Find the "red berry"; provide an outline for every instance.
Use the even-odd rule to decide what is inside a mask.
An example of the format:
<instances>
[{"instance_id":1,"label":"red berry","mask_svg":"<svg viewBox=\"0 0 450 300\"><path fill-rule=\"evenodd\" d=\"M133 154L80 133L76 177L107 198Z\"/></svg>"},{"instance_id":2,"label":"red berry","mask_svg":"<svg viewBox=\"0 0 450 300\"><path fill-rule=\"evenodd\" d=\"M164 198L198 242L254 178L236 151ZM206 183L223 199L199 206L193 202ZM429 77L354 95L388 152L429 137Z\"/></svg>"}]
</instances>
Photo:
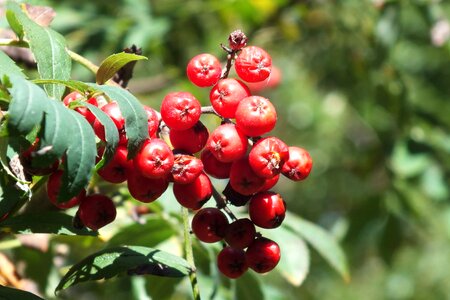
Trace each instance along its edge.
<instances>
[{"instance_id":1,"label":"red berry","mask_svg":"<svg viewBox=\"0 0 450 300\"><path fill-rule=\"evenodd\" d=\"M88 108L84 107L79 107L75 108L75 112L76 111L85 117L87 121L91 124L93 124L96 118L95 116ZM84 98L78 91L75 91L70 93L64 97L63 102L65 106L69 106L70 103L74 101L81 100ZM98 102L97 102L96 98L92 97L93 98L89 98L86 102L91 104L95 106L98 106Z\"/></svg>"},{"instance_id":2,"label":"red berry","mask_svg":"<svg viewBox=\"0 0 450 300\"><path fill-rule=\"evenodd\" d=\"M256 193L251 199L249 206L249 214L250 218L254 224L260 227L269 229L274 228L280 226L285 217L286 208L285 203L281 196L275 192L267 191Z\"/></svg>"},{"instance_id":3,"label":"red berry","mask_svg":"<svg viewBox=\"0 0 450 300\"><path fill-rule=\"evenodd\" d=\"M226 118L234 118L237 107L240 101L245 98L251 95L250 91L246 85L240 81L232 78L229 78L220 80L211 90L210 93L210 101L215 111L223 117Z\"/></svg>"},{"instance_id":4,"label":"red berry","mask_svg":"<svg viewBox=\"0 0 450 300\"><path fill-rule=\"evenodd\" d=\"M246 153L248 145L247 137L242 133L242 131L233 124L227 123L217 127L211 134L207 142L206 146L217 159L222 162L231 162L244 156Z\"/></svg>"},{"instance_id":5,"label":"red berry","mask_svg":"<svg viewBox=\"0 0 450 300\"><path fill-rule=\"evenodd\" d=\"M239 104L237 108L235 117L237 126L248 136L252 136L253 137L262 135L271 131L275 126L277 119L277 114L275 108L269 100L260 96L251 96L243 99Z\"/></svg>"},{"instance_id":6,"label":"red berry","mask_svg":"<svg viewBox=\"0 0 450 300\"><path fill-rule=\"evenodd\" d=\"M272 189L277 183L280 177L280 174L278 174L271 178L266 178L265 182L263 186L259 191L266 191Z\"/></svg>"},{"instance_id":7,"label":"red berry","mask_svg":"<svg viewBox=\"0 0 450 300\"><path fill-rule=\"evenodd\" d=\"M244 219L239 219L229 224L226 230L225 236L225 240L231 247L243 249L248 247L252 242L255 239L256 231L255 227L252 221L247 218L242 218Z\"/></svg>"},{"instance_id":8,"label":"red berry","mask_svg":"<svg viewBox=\"0 0 450 300\"><path fill-rule=\"evenodd\" d=\"M266 178L271 178L280 173L282 167L285 162L289 157L289 153L288 146L284 142L279 139L275 137L268 137L259 140L253 147L249 154L249 161L250 165L257 175Z\"/></svg>"},{"instance_id":9,"label":"red berry","mask_svg":"<svg viewBox=\"0 0 450 300\"><path fill-rule=\"evenodd\" d=\"M191 94L187 92L173 92L166 95L162 102L160 111L162 119L170 129L181 130L185 130L192 127L199 121L201 113L201 106L198 100Z\"/></svg>"},{"instance_id":10,"label":"red berry","mask_svg":"<svg viewBox=\"0 0 450 300\"><path fill-rule=\"evenodd\" d=\"M169 183L165 178L159 178L155 179L149 178L143 176L137 172L131 172L128 178L127 185L130 193L132 197L141 202L148 203L153 201L157 199L165 192L168 187Z\"/></svg>"},{"instance_id":11,"label":"red berry","mask_svg":"<svg viewBox=\"0 0 450 300\"><path fill-rule=\"evenodd\" d=\"M49 176L47 183L47 194L52 204L61 209L66 209L71 208L77 206L80 202L85 196L86 192L84 189L76 196L64 202L58 202L58 196L60 191L62 180L63 171L57 170Z\"/></svg>"},{"instance_id":12,"label":"red berry","mask_svg":"<svg viewBox=\"0 0 450 300\"><path fill-rule=\"evenodd\" d=\"M211 182L209 178L206 174L202 173L192 182L187 184L183 184L173 183L173 192L176 199L182 206L195 210L199 209L209 200L212 195L212 187Z\"/></svg>"},{"instance_id":13,"label":"red berry","mask_svg":"<svg viewBox=\"0 0 450 300\"><path fill-rule=\"evenodd\" d=\"M295 181L299 181L305 179L310 174L312 167L312 159L308 152L304 149L299 147L291 146L289 149L289 158L284 164L282 168L282 174L290 179Z\"/></svg>"},{"instance_id":14,"label":"red berry","mask_svg":"<svg viewBox=\"0 0 450 300\"><path fill-rule=\"evenodd\" d=\"M267 238L261 237L254 240L250 245L246 251L246 258L248 266L256 272L259 273L265 273L270 271L275 268L279 261L281 256L280 249L277 243Z\"/></svg>"},{"instance_id":15,"label":"red berry","mask_svg":"<svg viewBox=\"0 0 450 300\"><path fill-rule=\"evenodd\" d=\"M172 168L171 173L172 178L175 183L184 184L190 183L194 181L203 171L203 164L201 160L193 156L182 154L174 155L174 164Z\"/></svg>"},{"instance_id":16,"label":"red berry","mask_svg":"<svg viewBox=\"0 0 450 300\"><path fill-rule=\"evenodd\" d=\"M198 211L194 216L192 220L192 230L196 237L201 241L208 243L213 243L222 240L225 235L226 229L228 225L228 220L223 212L216 208L205 208Z\"/></svg>"},{"instance_id":17,"label":"red berry","mask_svg":"<svg viewBox=\"0 0 450 300\"><path fill-rule=\"evenodd\" d=\"M270 74L268 78L263 81L258 82L248 83L247 85L250 90L252 94L257 94L263 90L274 88L278 86L280 84L282 75L280 69L272 65L272 69Z\"/></svg>"},{"instance_id":18,"label":"red berry","mask_svg":"<svg viewBox=\"0 0 450 300\"><path fill-rule=\"evenodd\" d=\"M134 169L133 161L127 159L128 151L126 147L127 146L119 145L114 155L110 161L104 166L98 170L98 173L102 179L108 182L113 183L119 183L124 182L127 178L128 173Z\"/></svg>"},{"instance_id":19,"label":"red berry","mask_svg":"<svg viewBox=\"0 0 450 300\"><path fill-rule=\"evenodd\" d=\"M174 163L174 159L173 154L171 150L167 144L163 140L156 138L147 140L137 154L134 159L134 165L137 170L144 176L150 178L161 178L167 176L170 172L172 168Z\"/></svg>"},{"instance_id":20,"label":"red berry","mask_svg":"<svg viewBox=\"0 0 450 300\"><path fill-rule=\"evenodd\" d=\"M204 149L201 154L201 159L203 163L204 169L205 172L209 175L216 178L221 179L229 178L229 175L232 163L227 163L219 161L211 152L209 149Z\"/></svg>"},{"instance_id":21,"label":"red berry","mask_svg":"<svg viewBox=\"0 0 450 300\"><path fill-rule=\"evenodd\" d=\"M248 269L248 264L247 266L245 251L239 248L225 247L219 253L217 257L217 262L218 268L222 274L224 274L226 277L234 279L239 277L245 273Z\"/></svg>"},{"instance_id":22,"label":"red berry","mask_svg":"<svg viewBox=\"0 0 450 300\"><path fill-rule=\"evenodd\" d=\"M230 174L230 184L233 189L237 192L243 195L251 195L259 191L263 187L265 183L265 179L258 176L252 169L248 161L248 157L247 156L235 161L234 161L231 167Z\"/></svg>"},{"instance_id":23,"label":"red berry","mask_svg":"<svg viewBox=\"0 0 450 300\"><path fill-rule=\"evenodd\" d=\"M187 75L190 81L194 84L200 87L205 87L214 85L219 79L221 75L221 65L219 60L214 56L210 54L204 53L205 54L200 54L192 58L189 62L187 66Z\"/></svg>"},{"instance_id":24,"label":"red berry","mask_svg":"<svg viewBox=\"0 0 450 300\"><path fill-rule=\"evenodd\" d=\"M270 56L267 52L260 48L255 46L250 46L242 49L235 61L235 70L239 77L245 81L250 82L255 82L262 81L269 77L270 73L271 73L272 61Z\"/></svg>"},{"instance_id":25,"label":"red berry","mask_svg":"<svg viewBox=\"0 0 450 300\"><path fill-rule=\"evenodd\" d=\"M116 102L112 102L103 106L101 109L104 113L110 117L116 126L118 130L120 139L119 144L126 144L127 142L125 131L125 120L120 110L119 106ZM98 119L96 119L93 125L94 131L100 140L105 141L105 133L104 126L100 123Z\"/></svg>"},{"instance_id":26,"label":"red berry","mask_svg":"<svg viewBox=\"0 0 450 300\"><path fill-rule=\"evenodd\" d=\"M192 154L198 152L204 148L208 139L209 135L208 129L207 129L200 120L194 126L185 130L179 130L171 129L169 135L172 146L176 149L182 150Z\"/></svg>"},{"instance_id":27,"label":"red berry","mask_svg":"<svg viewBox=\"0 0 450 300\"><path fill-rule=\"evenodd\" d=\"M97 230L102 227L110 223L115 220L116 214L116 208L112 200L108 197L104 195L98 194L93 194L85 197L82 201L79 207L78 215L82 223L87 227L93 230Z\"/></svg>"},{"instance_id":28,"label":"red berry","mask_svg":"<svg viewBox=\"0 0 450 300\"><path fill-rule=\"evenodd\" d=\"M156 135L159 125L159 121L158 116L155 110L150 107L144 105L143 107L147 114L148 122L148 127L149 137L152 138L156 137Z\"/></svg>"}]
</instances>

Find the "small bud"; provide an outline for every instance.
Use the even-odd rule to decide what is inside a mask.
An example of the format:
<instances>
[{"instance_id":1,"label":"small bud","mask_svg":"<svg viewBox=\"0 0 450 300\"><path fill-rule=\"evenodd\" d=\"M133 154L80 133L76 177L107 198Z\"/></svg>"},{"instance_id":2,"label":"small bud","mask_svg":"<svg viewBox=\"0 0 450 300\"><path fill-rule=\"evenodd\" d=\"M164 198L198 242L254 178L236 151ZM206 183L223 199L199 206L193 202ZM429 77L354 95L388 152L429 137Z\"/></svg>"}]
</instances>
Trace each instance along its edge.
<instances>
[{"instance_id":1,"label":"small bud","mask_svg":"<svg viewBox=\"0 0 450 300\"><path fill-rule=\"evenodd\" d=\"M229 43L229 47L234 51L240 50L241 49L246 46L248 39L244 33L240 30L235 30L230 34L228 39Z\"/></svg>"}]
</instances>

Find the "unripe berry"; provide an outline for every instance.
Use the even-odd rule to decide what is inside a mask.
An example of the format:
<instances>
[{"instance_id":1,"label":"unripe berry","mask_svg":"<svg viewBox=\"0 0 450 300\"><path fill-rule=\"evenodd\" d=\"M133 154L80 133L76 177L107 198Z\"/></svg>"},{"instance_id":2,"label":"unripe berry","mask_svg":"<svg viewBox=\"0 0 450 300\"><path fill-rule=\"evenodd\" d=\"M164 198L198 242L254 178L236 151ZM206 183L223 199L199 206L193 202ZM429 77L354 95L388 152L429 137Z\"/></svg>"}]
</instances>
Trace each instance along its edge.
<instances>
[{"instance_id":1,"label":"unripe berry","mask_svg":"<svg viewBox=\"0 0 450 300\"><path fill-rule=\"evenodd\" d=\"M275 268L279 261L281 256L280 249L277 243L267 238L261 237L254 240L250 245L246 251L246 259L249 267L258 273L265 273L270 271Z\"/></svg>"},{"instance_id":2,"label":"unripe berry","mask_svg":"<svg viewBox=\"0 0 450 300\"><path fill-rule=\"evenodd\" d=\"M239 277L245 273L248 269L248 265L246 260L246 256L244 250L238 248L226 247L219 252L217 259L217 264L218 268L222 274L229 278L235 279Z\"/></svg>"},{"instance_id":3,"label":"unripe berry","mask_svg":"<svg viewBox=\"0 0 450 300\"><path fill-rule=\"evenodd\" d=\"M221 65L219 60L214 56L210 54L204 53L205 54L200 54L192 58L189 62L186 69L189 80L194 84L200 87L206 87L214 85L219 79L221 75Z\"/></svg>"},{"instance_id":4,"label":"unripe berry","mask_svg":"<svg viewBox=\"0 0 450 300\"><path fill-rule=\"evenodd\" d=\"M210 207L199 210L194 216L192 220L192 230L196 237L201 241L208 243L213 243L222 240L225 235L226 229L228 225L228 221L226 216L219 209Z\"/></svg>"},{"instance_id":5,"label":"unripe berry","mask_svg":"<svg viewBox=\"0 0 450 300\"><path fill-rule=\"evenodd\" d=\"M270 55L264 50L258 47L254 46L250 46L242 49L235 61L235 70L239 77L245 81L250 82L257 82L262 81L269 77L271 72L272 62Z\"/></svg>"}]
</instances>

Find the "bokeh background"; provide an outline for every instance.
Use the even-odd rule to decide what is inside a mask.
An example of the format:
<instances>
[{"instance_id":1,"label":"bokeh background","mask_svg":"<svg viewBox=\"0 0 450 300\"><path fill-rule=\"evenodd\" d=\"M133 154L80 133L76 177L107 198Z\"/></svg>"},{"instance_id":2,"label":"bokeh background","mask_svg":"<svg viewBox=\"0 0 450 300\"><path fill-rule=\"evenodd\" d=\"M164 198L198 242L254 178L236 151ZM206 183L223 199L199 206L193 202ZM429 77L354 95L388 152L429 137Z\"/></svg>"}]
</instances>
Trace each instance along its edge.
<instances>
[{"instance_id":1,"label":"bokeh background","mask_svg":"<svg viewBox=\"0 0 450 300\"><path fill-rule=\"evenodd\" d=\"M291 211L329 230L340 242L347 256L352 280L347 283L311 248L308 274L300 286L294 286L282 278L266 276L259 277L264 299L450 299L450 41L450 2L435 0L348 0L344 1L232 0L121 0L38 1L53 7L57 14L51 26L65 36L71 49L99 64L107 56L133 44L138 45L150 60L137 63L134 77L129 87L143 102L157 108L167 91L189 90L204 103L208 103L208 89L201 90L189 83L185 75L185 67L190 58L199 53L208 52L225 59L219 44L226 42L229 32L241 28L249 38L249 44L260 46L267 50L282 74L280 86L259 92L274 103L280 118L274 134L290 143L309 149L314 161L313 171L307 181L299 183L282 181L278 187ZM189 294L189 284L166 279L156 279L142 286L123 279L84 285L71 295L77 299L131 299L129 291L137 286L143 287L152 299L186 299ZM27 250L17 250L16 257L28 260L27 275L38 282L41 291L50 295L51 277L42 278L42 260L55 261L54 252L43 255ZM86 239L73 254L75 261L100 246L99 242ZM75 64L73 78L92 82L93 76L81 66ZM233 297L224 284L214 299L229 299ZM248 286L247 299L256 299L252 286ZM141 296L134 288L134 299L146 299L143 290ZM207 290L207 275L202 287ZM74 243L59 237L60 242Z\"/></svg>"}]
</instances>

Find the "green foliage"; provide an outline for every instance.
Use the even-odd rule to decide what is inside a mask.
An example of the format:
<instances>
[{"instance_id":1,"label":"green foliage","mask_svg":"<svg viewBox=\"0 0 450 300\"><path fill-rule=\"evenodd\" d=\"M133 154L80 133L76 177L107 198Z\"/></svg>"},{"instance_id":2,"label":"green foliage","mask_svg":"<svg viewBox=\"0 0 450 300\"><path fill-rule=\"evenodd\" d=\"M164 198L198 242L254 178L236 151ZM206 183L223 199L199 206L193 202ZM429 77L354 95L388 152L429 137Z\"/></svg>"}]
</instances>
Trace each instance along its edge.
<instances>
[{"instance_id":1,"label":"green foliage","mask_svg":"<svg viewBox=\"0 0 450 300\"><path fill-rule=\"evenodd\" d=\"M29 300L41 300L43 299L31 293L27 292L17 289L0 286L0 295L1 299L8 300L18 299Z\"/></svg>"},{"instance_id":2,"label":"green foliage","mask_svg":"<svg viewBox=\"0 0 450 300\"><path fill-rule=\"evenodd\" d=\"M129 53L121 53L113 54L106 58L100 65L98 70L96 74L96 84L103 84L114 76L116 72L120 70L122 67L131 62L135 62L135 61L147 59L146 57Z\"/></svg>"}]
</instances>

